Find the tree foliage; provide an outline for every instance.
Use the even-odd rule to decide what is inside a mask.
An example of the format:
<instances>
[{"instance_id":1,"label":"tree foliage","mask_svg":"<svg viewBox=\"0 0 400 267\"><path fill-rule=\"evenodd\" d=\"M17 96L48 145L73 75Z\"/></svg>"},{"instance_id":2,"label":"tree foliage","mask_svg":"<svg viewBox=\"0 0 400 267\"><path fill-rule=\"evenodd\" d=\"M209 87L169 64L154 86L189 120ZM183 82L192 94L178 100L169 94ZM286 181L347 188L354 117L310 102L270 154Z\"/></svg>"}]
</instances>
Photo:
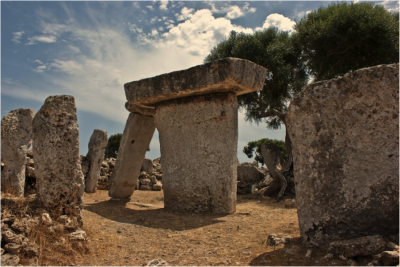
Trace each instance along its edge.
<instances>
[{"instance_id":1,"label":"tree foliage","mask_svg":"<svg viewBox=\"0 0 400 267\"><path fill-rule=\"evenodd\" d=\"M399 62L399 13L391 13L381 6L366 2L349 4L344 2L331 4L327 7L322 7L310 13L299 21L295 27L297 38L301 45L309 74L315 76L315 81L330 79L354 70L375 65Z\"/></svg>"},{"instance_id":2,"label":"tree foliage","mask_svg":"<svg viewBox=\"0 0 400 267\"><path fill-rule=\"evenodd\" d=\"M273 143L277 145L282 154L284 160L287 161L288 157L285 142L280 140L271 139L265 138L256 141L248 142L247 146L244 147L243 152L249 157L247 158L251 158L253 157L253 153L255 153L255 158L253 158L259 162L259 163L264 164L264 162L263 158L261 154L261 146L266 143Z\"/></svg>"},{"instance_id":3,"label":"tree foliage","mask_svg":"<svg viewBox=\"0 0 400 267\"><path fill-rule=\"evenodd\" d=\"M254 92L238 96L239 107L246 111L246 120L258 123L264 120L267 122L267 127L271 129L277 129L281 127L282 117L280 115L285 113L287 109L287 101L291 99L293 93L298 92L307 82L308 77L301 59L301 48L297 38L294 38L284 31L280 31L276 28L268 28L268 29L251 34L231 32L229 37L214 47L204 61L205 63L210 62L228 57L235 57L249 60L267 68L269 72L263 88L260 92Z\"/></svg>"},{"instance_id":4,"label":"tree foliage","mask_svg":"<svg viewBox=\"0 0 400 267\"><path fill-rule=\"evenodd\" d=\"M122 135L121 133L117 133L119 134L112 135L109 137L107 145L105 151L105 158L116 158L119 148L122 137Z\"/></svg>"}]
</instances>

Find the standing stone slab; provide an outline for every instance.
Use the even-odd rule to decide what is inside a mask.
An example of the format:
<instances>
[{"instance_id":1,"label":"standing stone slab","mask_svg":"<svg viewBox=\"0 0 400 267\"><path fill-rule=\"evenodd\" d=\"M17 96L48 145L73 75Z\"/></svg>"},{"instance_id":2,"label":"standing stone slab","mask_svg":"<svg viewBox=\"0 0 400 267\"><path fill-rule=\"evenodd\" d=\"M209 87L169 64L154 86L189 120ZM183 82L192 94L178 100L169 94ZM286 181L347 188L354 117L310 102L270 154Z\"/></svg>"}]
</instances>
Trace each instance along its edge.
<instances>
[{"instance_id":1,"label":"standing stone slab","mask_svg":"<svg viewBox=\"0 0 400 267\"><path fill-rule=\"evenodd\" d=\"M84 181L80 163L79 146L79 128L77 123L77 119L75 101L73 96L62 95L48 97L44 104L33 119L33 156L35 160L35 172L37 179L37 196L46 209L56 217L64 214L70 216L76 216L80 222L82 218L81 210L83 205Z\"/></svg>"},{"instance_id":2,"label":"standing stone slab","mask_svg":"<svg viewBox=\"0 0 400 267\"><path fill-rule=\"evenodd\" d=\"M164 202L166 208L196 211L200 212L207 211L218 213L232 213L236 211L237 171L237 112L238 106L235 92L189 97L160 103L156 108L155 123L160 135L160 147L163 160L162 168L163 176Z\"/></svg>"},{"instance_id":3,"label":"standing stone slab","mask_svg":"<svg viewBox=\"0 0 400 267\"><path fill-rule=\"evenodd\" d=\"M35 111L32 109L16 109L18 110L13 110L3 117L1 121L1 160L4 164L4 168L2 168L1 177L1 192L10 192L22 198L24 193L25 175L27 151L31 144L32 140L32 120L35 115Z\"/></svg>"},{"instance_id":4,"label":"standing stone slab","mask_svg":"<svg viewBox=\"0 0 400 267\"><path fill-rule=\"evenodd\" d=\"M149 145L155 130L154 120L152 116L146 116L136 113L130 113L123 134L121 141L114 171L112 173L109 183L109 196L116 198L129 198L133 193L138 184L138 179L146 151Z\"/></svg>"},{"instance_id":5,"label":"standing stone slab","mask_svg":"<svg viewBox=\"0 0 400 267\"><path fill-rule=\"evenodd\" d=\"M107 132L103 130L95 129L90 139L89 144L89 150L86 156L90 164L90 168L86 176L85 181L85 192L92 193L96 192L97 185L100 175L101 164L104 159L105 148L107 145L108 140L107 136Z\"/></svg>"},{"instance_id":6,"label":"standing stone slab","mask_svg":"<svg viewBox=\"0 0 400 267\"><path fill-rule=\"evenodd\" d=\"M291 102L286 119L286 124L293 146L294 172L300 231L304 242L312 241L321 244L331 241L378 234L385 235L398 234L399 228L399 64L372 67L358 70L339 78L307 85Z\"/></svg>"}]
</instances>

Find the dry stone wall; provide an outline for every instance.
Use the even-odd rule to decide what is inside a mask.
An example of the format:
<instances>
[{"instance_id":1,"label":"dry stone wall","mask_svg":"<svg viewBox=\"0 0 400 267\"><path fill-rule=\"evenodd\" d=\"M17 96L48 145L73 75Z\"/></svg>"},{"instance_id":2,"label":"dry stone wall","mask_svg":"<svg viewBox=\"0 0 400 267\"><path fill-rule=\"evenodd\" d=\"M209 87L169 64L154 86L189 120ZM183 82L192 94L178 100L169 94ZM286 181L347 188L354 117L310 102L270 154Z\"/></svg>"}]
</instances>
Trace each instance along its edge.
<instances>
[{"instance_id":1,"label":"dry stone wall","mask_svg":"<svg viewBox=\"0 0 400 267\"><path fill-rule=\"evenodd\" d=\"M293 147L294 171L298 212L301 235L304 242L314 242L320 245L324 242L378 234L385 235L398 234L399 230L399 63L372 67L358 70L336 79L309 84L293 99L287 114L286 121Z\"/></svg>"}]
</instances>

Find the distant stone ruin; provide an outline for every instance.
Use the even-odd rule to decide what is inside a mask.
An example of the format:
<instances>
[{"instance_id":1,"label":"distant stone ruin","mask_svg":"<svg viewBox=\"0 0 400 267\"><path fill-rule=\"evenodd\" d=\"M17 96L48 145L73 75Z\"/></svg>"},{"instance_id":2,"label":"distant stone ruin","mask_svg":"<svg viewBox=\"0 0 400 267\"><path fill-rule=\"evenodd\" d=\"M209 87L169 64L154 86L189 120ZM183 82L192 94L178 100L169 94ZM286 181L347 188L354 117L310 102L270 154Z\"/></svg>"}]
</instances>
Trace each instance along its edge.
<instances>
[{"instance_id":1,"label":"distant stone ruin","mask_svg":"<svg viewBox=\"0 0 400 267\"><path fill-rule=\"evenodd\" d=\"M89 144L89 150L86 157L89 163L90 168L85 178L85 192L92 193L96 192L98 180L99 180L101 167L104 157L105 152L105 148L107 145L108 140L107 136L107 132L103 130L95 129L90 139Z\"/></svg>"},{"instance_id":2,"label":"distant stone ruin","mask_svg":"<svg viewBox=\"0 0 400 267\"><path fill-rule=\"evenodd\" d=\"M137 183L140 168L133 163L142 161L156 126L159 131L163 174L164 202L166 208L195 211L208 211L218 213L234 213L236 208L237 170L237 95L248 93L262 89L267 73L266 69L247 60L228 58L181 71L174 72L125 84L125 91L128 102L125 107L131 112L125 128L116 167L111 180L109 194L113 197L130 197ZM138 124L146 118L146 124Z\"/></svg>"},{"instance_id":3,"label":"distant stone ruin","mask_svg":"<svg viewBox=\"0 0 400 267\"><path fill-rule=\"evenodd\" d=\"M309 84L292 100L286 117L287 127L293 147L294 171L300 230L303 241L320 244L336 240L376 235L394 235L399 233L399 63L372 67L358 70L336 79Z\"/></svg>"},{"instance_id":4,"label":"distant stone ruin","mask_svg":"<svg viewBox=\"0 0 400 267\"><path fill-rule=\"evenodd\" d=\"M33 109L25 109L21 108L21 109L12 110L1 119L1 161L4 165L1 172L1 191L12 193L19 197L23 197L24 194L26 163L26 157L28 149L31 145L32 141L32 122L35 112Z\"/></svg>"},{"instance_id":5,"label":"distant stone ruin","mask_svg":"<svg viewBox=\"0 0 400 267\"><path fill-rule=\"evenodd\" d=\"M83 206L84 180L80 163L79 148L79 131L77 120L75 101L74 96L62 95L48 97L44 104L33 119L33 157L35 161L35 169L37 196L39 200L52 216L56 218L61 215L67 215L76 218L81 224L82 218L81 210Z\"/></svg>"}]
</instances>

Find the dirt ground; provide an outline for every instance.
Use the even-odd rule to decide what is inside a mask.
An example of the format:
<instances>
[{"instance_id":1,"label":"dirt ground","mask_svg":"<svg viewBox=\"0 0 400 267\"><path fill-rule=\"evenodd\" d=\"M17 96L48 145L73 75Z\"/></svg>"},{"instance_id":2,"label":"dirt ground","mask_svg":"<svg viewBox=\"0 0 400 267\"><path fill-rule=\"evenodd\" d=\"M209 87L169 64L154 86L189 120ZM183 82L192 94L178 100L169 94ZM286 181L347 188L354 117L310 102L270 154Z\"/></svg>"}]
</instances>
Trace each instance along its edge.
<instances>
[{"instance_id":1,"label":"dirt ground","mask_svg":"<svg viewBox=\"0 0 400 267\"><path fill-rule=\"evenodd\" d=\"M280 266L341 265L346 265L346 262L336 259L326 260L322 258L327 254L326 249L314 249L310 258L304 258L307 248L301 244L298 223L296 208L285 208L283 201L274 204L274 199L256 199L238 195L237 210L235 214L227 215L220 215L173 211L163 209L163 191L135 191L130 201L111 200L106 191L98 191L93 194L85 194L84 221L83 229L87 231L90 253L76 258L74 265L123 266L138 266L145 265L151 260L160 258L166 261L171 265L190 266L217 266L267 266L276 265ZM279 233L289 235L293 238L289 244L273 247L266 244L267 236L272 233Z\"/></svg>"}]
</instances>

